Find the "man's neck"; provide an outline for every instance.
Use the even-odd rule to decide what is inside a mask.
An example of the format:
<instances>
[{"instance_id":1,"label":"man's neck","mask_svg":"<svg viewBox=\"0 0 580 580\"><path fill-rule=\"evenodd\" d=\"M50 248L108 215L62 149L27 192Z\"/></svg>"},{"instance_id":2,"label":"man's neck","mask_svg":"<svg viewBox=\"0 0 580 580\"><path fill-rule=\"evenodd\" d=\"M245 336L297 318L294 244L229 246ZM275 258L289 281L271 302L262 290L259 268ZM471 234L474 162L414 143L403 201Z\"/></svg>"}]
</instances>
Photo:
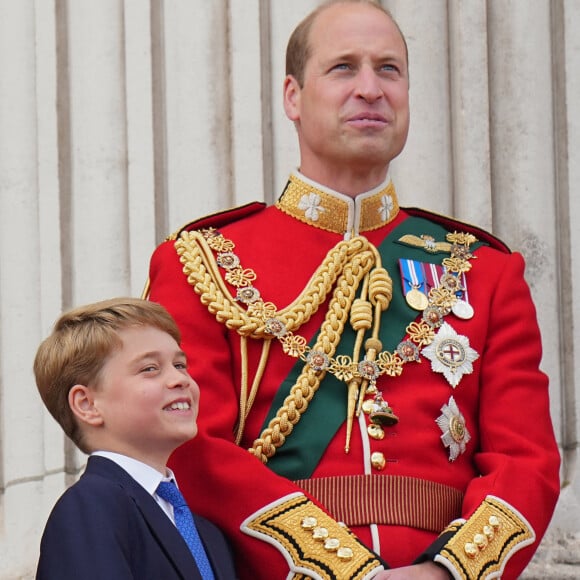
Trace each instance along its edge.
<instances>
[{"instance_id":1,"label":"man's neck","mask_svg":"<svg viewBox=\"0 0 580 580\"><path fill-rule=\"evenodd\" d=\"M379 169L375 168L355 171L349 168L332 168L321 167L316 169L314 168L301 166L299 170L302 175L315 182L339 193L354 198L361 194L372 190L380 185L385 181L388 171L388 166Z\"/></svg>"}]
</instances>

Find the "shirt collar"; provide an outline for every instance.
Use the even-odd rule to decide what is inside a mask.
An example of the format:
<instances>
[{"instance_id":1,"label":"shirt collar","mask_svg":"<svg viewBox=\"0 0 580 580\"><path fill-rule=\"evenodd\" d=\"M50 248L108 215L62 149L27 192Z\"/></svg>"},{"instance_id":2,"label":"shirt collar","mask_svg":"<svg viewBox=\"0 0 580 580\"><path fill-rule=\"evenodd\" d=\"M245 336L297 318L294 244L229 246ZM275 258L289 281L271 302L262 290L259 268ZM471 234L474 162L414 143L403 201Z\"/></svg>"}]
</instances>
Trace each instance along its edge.
<instances>
[{"instance_id":1,"label":"shirt collar","mask_svg":"<svg viewBox=\"0 0 580 580\"><path fill-rule=\"evenodd\" d=\"M395 189L389 177L379 186L367 192L360 194L353 198L332 190L307 178L298 172L294 172L290 177L284 192L276 204L280 210L305 223L321 229L345 235L345 237L380 228L394 219L400 210Z\"/></svg>"},{"instance_id":2,"label":"shirt collar","mask_svg":"<svg viewBox=\"0 0 580 580\"><path fill-rule=\"evenodd\" d=\"M167 467L165 476L154 468L140 461L122 454L106 451L97 451L90 454L93 456L99 456L104 457L112 461L121 467L149 493L153 495L161 481L175 480L172 470Z\"/></svg>"}]
</instances>

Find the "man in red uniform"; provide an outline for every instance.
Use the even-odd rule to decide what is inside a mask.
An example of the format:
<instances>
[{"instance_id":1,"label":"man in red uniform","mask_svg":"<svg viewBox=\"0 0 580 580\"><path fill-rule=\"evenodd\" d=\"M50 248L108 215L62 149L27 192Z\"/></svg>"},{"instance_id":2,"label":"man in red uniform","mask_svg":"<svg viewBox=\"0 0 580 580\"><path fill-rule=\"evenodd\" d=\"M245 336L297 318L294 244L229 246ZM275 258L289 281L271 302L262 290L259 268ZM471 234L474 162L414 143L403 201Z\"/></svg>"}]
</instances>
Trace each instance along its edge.
<instances>
[{"instance_id":1,"label":"man in red uniform","mask_svg":"<svg viewBox=\"0 0 580 580\"><path fill-rule=\"evenodd\" d=\"M386 11L370 1L342 1L325 4L299 24L288 43L284 101L286 113L297 129L301 162L275 206L252 204L191 223L155 251L150 268L150 299L162 303L178 321L194 377L202 389L198 437L175 452L171 464L193 509L219 524L235 547L240 577L250 579L517 578L531 558L551 518L559 491L559 456L549 415L547 378L539 369L541 346L535 311L523 274L524 260L488 233L424 211L400 208L388 165L403 149L409 126L407 45L397 25Z\"/></svg>"}]
</instances>

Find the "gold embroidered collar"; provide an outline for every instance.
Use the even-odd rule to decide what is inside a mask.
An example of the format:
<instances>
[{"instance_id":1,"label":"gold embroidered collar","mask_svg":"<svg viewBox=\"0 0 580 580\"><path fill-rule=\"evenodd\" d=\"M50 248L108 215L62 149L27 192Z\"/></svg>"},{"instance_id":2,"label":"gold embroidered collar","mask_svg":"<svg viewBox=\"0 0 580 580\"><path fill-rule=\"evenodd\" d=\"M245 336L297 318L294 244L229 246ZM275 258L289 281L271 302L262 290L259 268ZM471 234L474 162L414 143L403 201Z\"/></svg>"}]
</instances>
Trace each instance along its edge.
<instances>
[{"instance_id":1,"label":"gold embroidered collar","mask_svg":"<svg viewBox=\"0 0 580 580\"><path fill-rule=\"evenodd\" d=\"M288 184L282 196L276 203L276 207L287 214L303 222L318 228L341 234L350 233L357 235L363 232L377 229L393 220L399 212L399 204L394 186L390 180L369 192L358 195L354 199L324 187L304 177L291 174Z\"/></svg>"}]
</instances>

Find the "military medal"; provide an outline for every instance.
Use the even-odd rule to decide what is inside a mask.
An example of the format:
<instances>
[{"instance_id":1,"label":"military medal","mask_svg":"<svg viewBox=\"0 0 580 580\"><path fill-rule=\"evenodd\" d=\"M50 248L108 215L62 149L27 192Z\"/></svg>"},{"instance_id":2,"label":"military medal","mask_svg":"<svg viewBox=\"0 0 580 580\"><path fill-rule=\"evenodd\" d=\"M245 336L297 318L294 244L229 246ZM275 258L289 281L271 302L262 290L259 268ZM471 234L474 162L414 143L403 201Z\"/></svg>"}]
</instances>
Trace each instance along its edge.
<instances>
[{"instance_id":1,"label":"military medal","mask_svg":"<svg viewBox=\"0 0 580 580\"><path fill-rule=\"evenodd\" d=\"M459 318L467 320L470 319L474 316L474 310L472 306L465 300L461 299L457 299L457 301L453 304L452 309L453 314Z\"/></svg>"},{"instance_id":2,"label":"military medal","mask_svg":"<svg viewBox=\"0 0 580 580\"><path fill-rule=\"evenodd\" d=\"M425 285L425 277L422 263L407 259L399 259L402 277L403 290L407 304L415 310L422 311L426 309L429 303Z\"/></svg>"},{"instance_id":3,"label":"military medal","mask_svg":"<svg viewBox=\"0 0 580 580\"><path fill-rule=\"evenodd\" d=\"M457 334L455 330L447 323L444 321L439 330L432 343L421 351L421 354L431 361L432 371L442 373L451 386L454 388L459 384L464 374L471 374L473 370L472 362L479 358L479 354L474 349L469 346L469 338Z\"/></svg>"},{"instance_id":4,"label":"military medal","mask_svg":"<svg viewBox=\"0 0 580 580\"><path fill-rule=\"evenodd\" d=\"M408 305L412 308L419 311L423 311L428 305L428 299L426 295L417 288L413 287L406 295L405 298Z\"/></svg>"},{"instance_id":5,"label":"military medal","mask_svg":"<svg viewBox=\"0 0 580 580\"><path fill-rule=\"evenodd\" d=\"M462 278L462 291L458 293L456 303L452 307L452 312L459 318L466 320L471 319L474 315L474 309L468 300L467 283L466 285L465 273L463 273Z\"/></svg>"},{"instance_id":6,"label":"military medal","mask_svg":"<svg viewBox=\"0 0 580 580\"><path fill-rule=\"evenodd\" d=\"M455 294L456 300L451 307L453 314L459 318L466 320L472 318L474 314L474 310L467 298L467 287L465 273L463 273L459 276L446 272L444 272L439 279L439 284Z\"/></svg>"}]
</instances>

